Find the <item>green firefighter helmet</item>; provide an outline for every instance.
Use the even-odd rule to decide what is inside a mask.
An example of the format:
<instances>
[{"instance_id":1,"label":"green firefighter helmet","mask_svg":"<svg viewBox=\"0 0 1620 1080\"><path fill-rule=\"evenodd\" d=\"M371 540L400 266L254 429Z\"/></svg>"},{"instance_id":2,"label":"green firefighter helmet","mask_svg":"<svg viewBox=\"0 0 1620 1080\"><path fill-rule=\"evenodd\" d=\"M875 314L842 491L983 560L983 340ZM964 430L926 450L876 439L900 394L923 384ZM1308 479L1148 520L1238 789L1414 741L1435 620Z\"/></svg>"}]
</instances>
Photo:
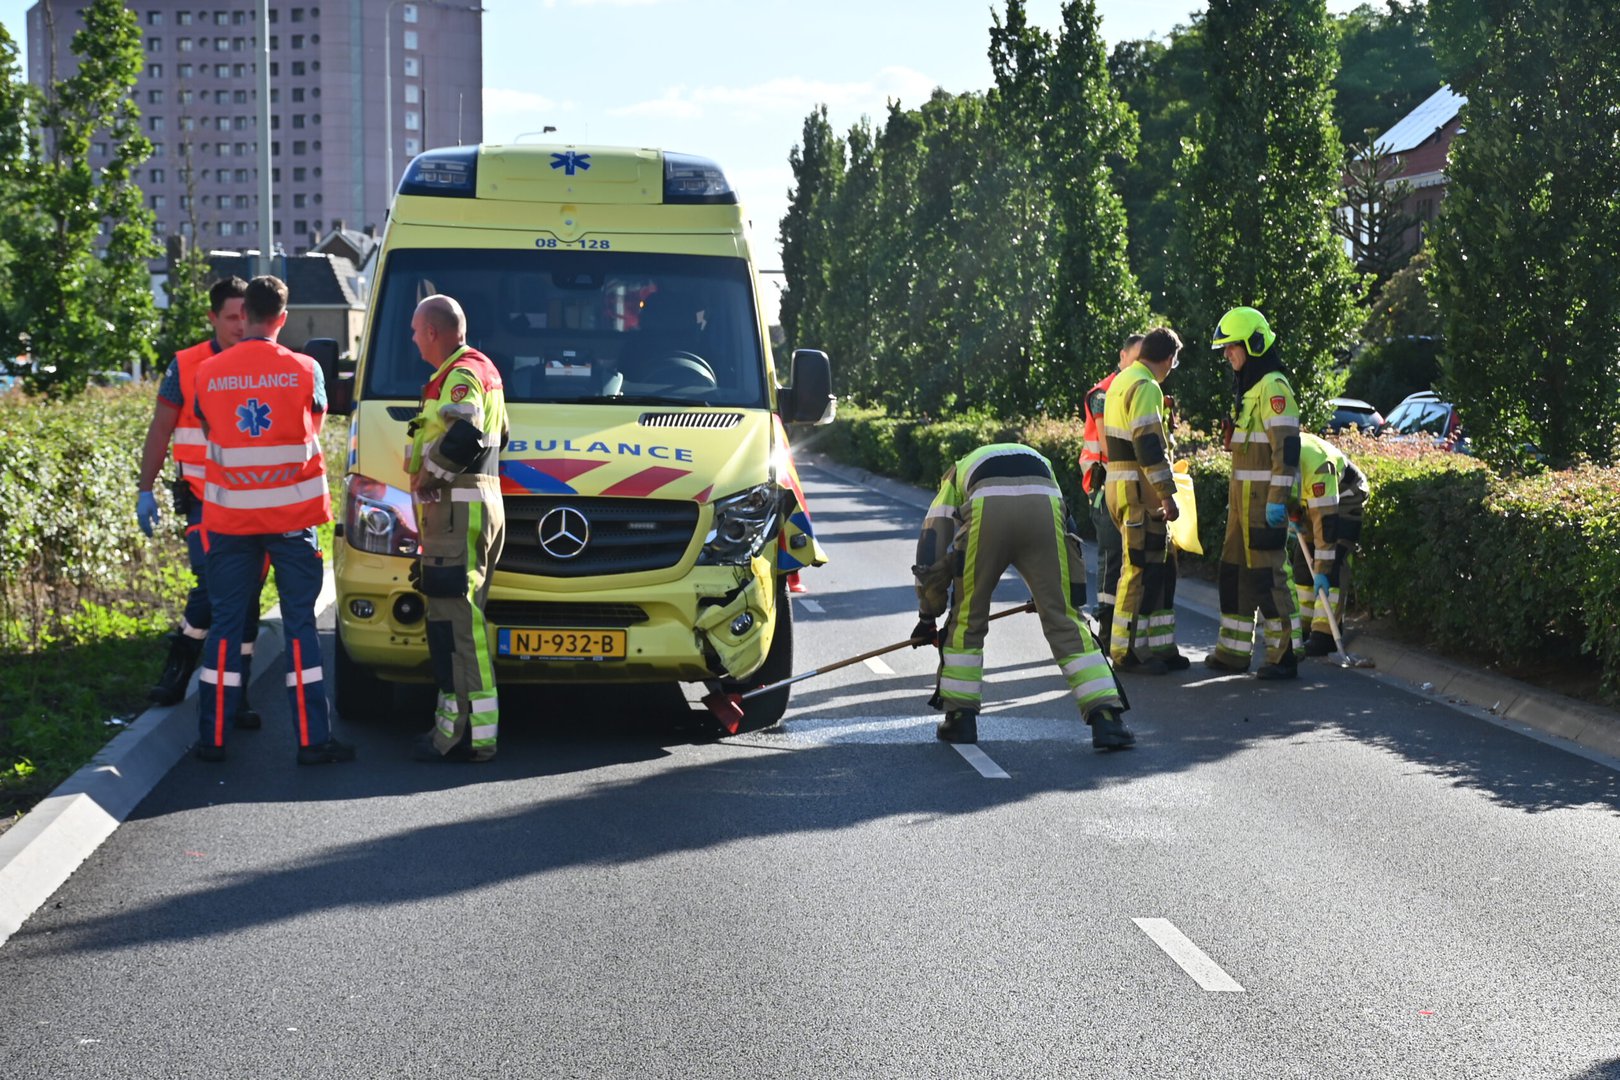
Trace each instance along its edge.
<instances>
[{"instance_id":1,"label":"green firefighter helmet","mask_svg":"<svg viewBox=\"0 0 1620 1080\"><path fill-rule=\"evenodd\" d=\"M1217 350L1230 343L1242 343L1250 356L1263 355L1273 344L1276 336L1262 313L1253 307L1236 307L1228 311L1220 320L1212 345Z\"/></svg>"}]
</instances>

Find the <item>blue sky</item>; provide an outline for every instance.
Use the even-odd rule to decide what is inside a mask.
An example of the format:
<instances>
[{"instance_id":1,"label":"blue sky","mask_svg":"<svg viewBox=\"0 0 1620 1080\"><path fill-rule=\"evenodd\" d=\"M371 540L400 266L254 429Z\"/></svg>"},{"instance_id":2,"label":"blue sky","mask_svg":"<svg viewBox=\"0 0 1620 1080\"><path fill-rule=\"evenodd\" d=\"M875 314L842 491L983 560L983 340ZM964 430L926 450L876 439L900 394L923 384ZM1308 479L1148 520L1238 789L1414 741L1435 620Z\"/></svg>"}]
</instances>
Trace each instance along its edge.
<instances>
[{"instance_id":1,"label":"blue sky","mask_svg":"<svg viewBox=\"0 0 1620 1080\"><path fill-rule=\"evenodd\" d=\"M841 133L865 114L880 120L889 97L915 106L937 85L955 92L984 88L992 81L986 54L992 6L987 0L557 0L485 0L485 141L498 143L553 124L559 141L663 147L713 157L727 170L751 214L764 266L779 266L775 237L792 179L787 160L808 112L818 103L828 104L831 122ZM1110 41L1164 35L1204 5L1186 0L1100 0L1104 36ZM0 22L21 39L28 0L0 0ZM1050 29L1057 27L1061 0L1028 0L1031 21ZM1328 0L1332 11L1350 10L1357 0Z\"/></svg>"}]
</instances>

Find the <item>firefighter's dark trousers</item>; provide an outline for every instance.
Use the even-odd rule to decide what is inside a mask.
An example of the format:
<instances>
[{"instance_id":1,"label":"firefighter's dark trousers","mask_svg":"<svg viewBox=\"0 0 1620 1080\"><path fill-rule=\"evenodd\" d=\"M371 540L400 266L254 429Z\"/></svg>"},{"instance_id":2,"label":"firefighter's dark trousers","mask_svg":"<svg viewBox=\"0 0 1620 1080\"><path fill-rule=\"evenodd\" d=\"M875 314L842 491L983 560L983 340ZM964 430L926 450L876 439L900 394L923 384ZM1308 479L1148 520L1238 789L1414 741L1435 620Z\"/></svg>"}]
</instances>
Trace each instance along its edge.
<instances>
[{"instance_id":1,"label":"firefighter's dark trousers","mask_svg":"<svg viewBox=\"0 0 1620 1080\"><path fill-rule=\"evenodd\" d=\"M447 753L467 736L474 757L486 758L494 754L497 742L499 709L490 638L484 612L493 570L504 544L504 510L498 487L481 482L479 487L442 489L438 501L419 503L422 534L421 589L427 601L426 632L433 672L440 691L435 714L434 743L440 753Z\"/></svg>"},{"instance_id":2,"label":"firefighter's dark trousers","mask_svg":"<svg viewBox=\"0 0 1620 1080\"><path fill-rule=\"evenodd\" d=\"M1060 495L1030 494L974 496L961 509L962 518L954 544L959 556L958 573L952 588L953 601L943 632L938 690L946 710L981 708L984 648L994 586L1009 565L1015 568L1030 589L1051 651L1083 716L1101 706L1122 707L1107 660L1080 618L1080 605L1084 597L1084 566L1079 546L1066 532L1067 513Z\"/></svg>"}]
</instances>

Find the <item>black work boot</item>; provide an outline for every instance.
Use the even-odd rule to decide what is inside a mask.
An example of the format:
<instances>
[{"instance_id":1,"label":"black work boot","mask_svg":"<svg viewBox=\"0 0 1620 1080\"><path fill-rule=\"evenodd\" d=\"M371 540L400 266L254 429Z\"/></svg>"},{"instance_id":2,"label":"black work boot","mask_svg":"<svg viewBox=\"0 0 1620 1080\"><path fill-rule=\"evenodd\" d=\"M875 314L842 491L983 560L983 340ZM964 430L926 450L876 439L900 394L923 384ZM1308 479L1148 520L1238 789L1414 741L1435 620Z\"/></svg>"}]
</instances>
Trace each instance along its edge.
<instances>
[{"instance_id":1,"label":"black work boot","mask_svg":"<svg viewBox=\"0 0 1620 1080\"><path fill-rule=\"evenodd\" d=\"M1120 710L1113 706L1102 706L1093 710L1086 718L1086 723L1092 728L1092 744L1095 749L1104 750L1126 749L1133 745L1135 740L1133 733L1124 725Z\"/></svg>"},{"instance_id":2,"label":"black work boot","mask_svg":"<svg viewBox=\"0 0 1620 1080\"><path fill-rule=\"evenodd\" d=\"M1325 657L1335 651L1335 642L1330 634L1319 631L1312 631L1303 647L1304 655L1308 657Z\"/></svg>"},{"instance_id":3,"label":"black work boot","mask_svg":"<svg viewBox=\"0 0 1620 1080\"><path fill-rule=\"evenodd\" d=\"M469 732L454 746L448 752L441 754L437 749L433 732L429 731L418 736L413 742L411 755L414 760L433 763L483 763L493 760L495 754L494 750L476 752L472 749Z\"/></svg>"},{"instance_id":4,"label":"black work boot","mask_svg":"<svg viewBox=\"0 0 1620 1080\"><path fill-rule=\"evenodd\" d=\"M977 736L976 727L977 710L964 708L950 710L936 728L936 737L943 741L960 744L969 744L976 743Z\"/></svg>"},{"instance_id":5,"label":"black work boot","mask_svg":"<svg viewBox=\"0 0 1620 1080\"><path fill-rule=\"evenodd\" d=\"M1296 657L1291 647L1276 664L1269 663L1256 670L1255 675L1257 679L1272 681L1287 680L1297 678L1298 672Z\"/></svg>"},{"instance_id":6,"label":"black work boot","mask_svg":"<svg viewBox=\"0 0 1620 1080\"><path fill-rule=\"evenodd\" d=\"M239 705L233 717L233 726L240 730L259 730L262 726L262 717L250 705L245 698Z\"/></svg>"},{"instance_id":7,"label":"black work boot","mask_svg":"<svg viewBox=\"0 0 1620 1080\"><path fill-rule=\"evenodd\" d=\"M326 742L300 748L297 752L297 764L302 765L312 765L348 762L355 760L355 751L354 746L329 738Z\"/></svg>"},{"instance_id":8,"label":"black work boot","mask_svg":"<svg viewBox=\"0 0 1620 1080\"><path fill-rule=\"evenodd\" d=\"M1190 669L1191 660L1172 646L1171 651L1158 654L1159 659L1164 662L1168 670L1173 672Z\"/></svg>"},{"instance_id":9,"label":"black work boot","mask_svg":"<svg viewBox=\"0 0 1620 1080\"><path fill-rule=\"evenodd\" d=\"M1165 660L1157 656L1153 656L1146 660L1141 660L1133 654L1128 654L1125 658L1114 663L1115 670L1122 673L1145 675L1164 675L1169 673L1170 669Z\"/></svg>"},{"instance_id":10,"label":"black work boot","mask_svg":"<svg viewBox=\"0 0 1620 1080\"><path fill-rule=\"evenodd\" d=\"M193 754L198 760L213 763L224 762L227 757L226 748L222 746L217 746L199 741L193 747Z\"/></svg>"},{"instance_id":11,"label":"black work boot","mask_svg":"<svg viewBox=\"0 0 1620 1080\"><path fill-rule=\"evenodd\" d=\"M189 681L198 663L203 645L203 639L192 638L179 631L174 631L169 636L170 650L159 680L149 689L148 699L157 705L173 705L184 698Z\"/></svg>"},{"instance_id":12,"label":"black work boot","mask_svg":"<svg viewBox=\"0 0 1620 1080\"><path fill-rule=\"evenodd\" d=\"M1204 666L1211 670L1227 673L1246 673L1248 669L1247 665L1239 666L1229 663L1221 659L1215 652L1211 652L1204 659Z\"/></svg>"}]
</instances>

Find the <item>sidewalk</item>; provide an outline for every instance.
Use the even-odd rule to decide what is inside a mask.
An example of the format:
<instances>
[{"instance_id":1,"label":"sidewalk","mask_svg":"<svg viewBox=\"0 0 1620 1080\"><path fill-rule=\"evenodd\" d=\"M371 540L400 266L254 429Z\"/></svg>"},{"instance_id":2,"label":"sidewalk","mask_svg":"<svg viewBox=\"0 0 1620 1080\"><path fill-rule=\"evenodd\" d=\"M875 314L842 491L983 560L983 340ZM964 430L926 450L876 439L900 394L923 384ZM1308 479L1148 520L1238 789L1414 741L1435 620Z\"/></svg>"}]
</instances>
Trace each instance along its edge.
<instances>
[{"instance_id":1,"label":"sidewalk","mask_svg":"<svg viewBox=\"0 0 1620 1080\"><path fill-rule=\"evenodd\" d=\"M1470 715L1544 738L1553 744L1620 759L1620 713L1497 674L1464 665L1410 645L1362 633L1345 642L1348 649L1375 662L1376 669L1353 669L1420 696L1448 701ZM799 451L794 455L799 464L814 467L840 480L869 488L924 511L933 499L930 491L837 462L817 453ZM1183 578L1177 582L1177 606L1218 621L1218 597L1213 583Z\"/></svg>"},{"instance_id":2,"label":"sidewalk","mask_svg":"<svg viewBox=\"0 0 1620 1080\"><path fill-rule=\"evenodd\" d=\"M153 706L110 742L84 767L67 779L0 837L0 945L4 944L130 814L196 741L197 684L195 675L186 697L174 706ZM283 677L281 658L284 639L279 605L261 619L255 658L256 683L268 679L280 687ZM318 619L335 601L335 582L328 566L316 609Z\"/></svg>"}]
</instances>

